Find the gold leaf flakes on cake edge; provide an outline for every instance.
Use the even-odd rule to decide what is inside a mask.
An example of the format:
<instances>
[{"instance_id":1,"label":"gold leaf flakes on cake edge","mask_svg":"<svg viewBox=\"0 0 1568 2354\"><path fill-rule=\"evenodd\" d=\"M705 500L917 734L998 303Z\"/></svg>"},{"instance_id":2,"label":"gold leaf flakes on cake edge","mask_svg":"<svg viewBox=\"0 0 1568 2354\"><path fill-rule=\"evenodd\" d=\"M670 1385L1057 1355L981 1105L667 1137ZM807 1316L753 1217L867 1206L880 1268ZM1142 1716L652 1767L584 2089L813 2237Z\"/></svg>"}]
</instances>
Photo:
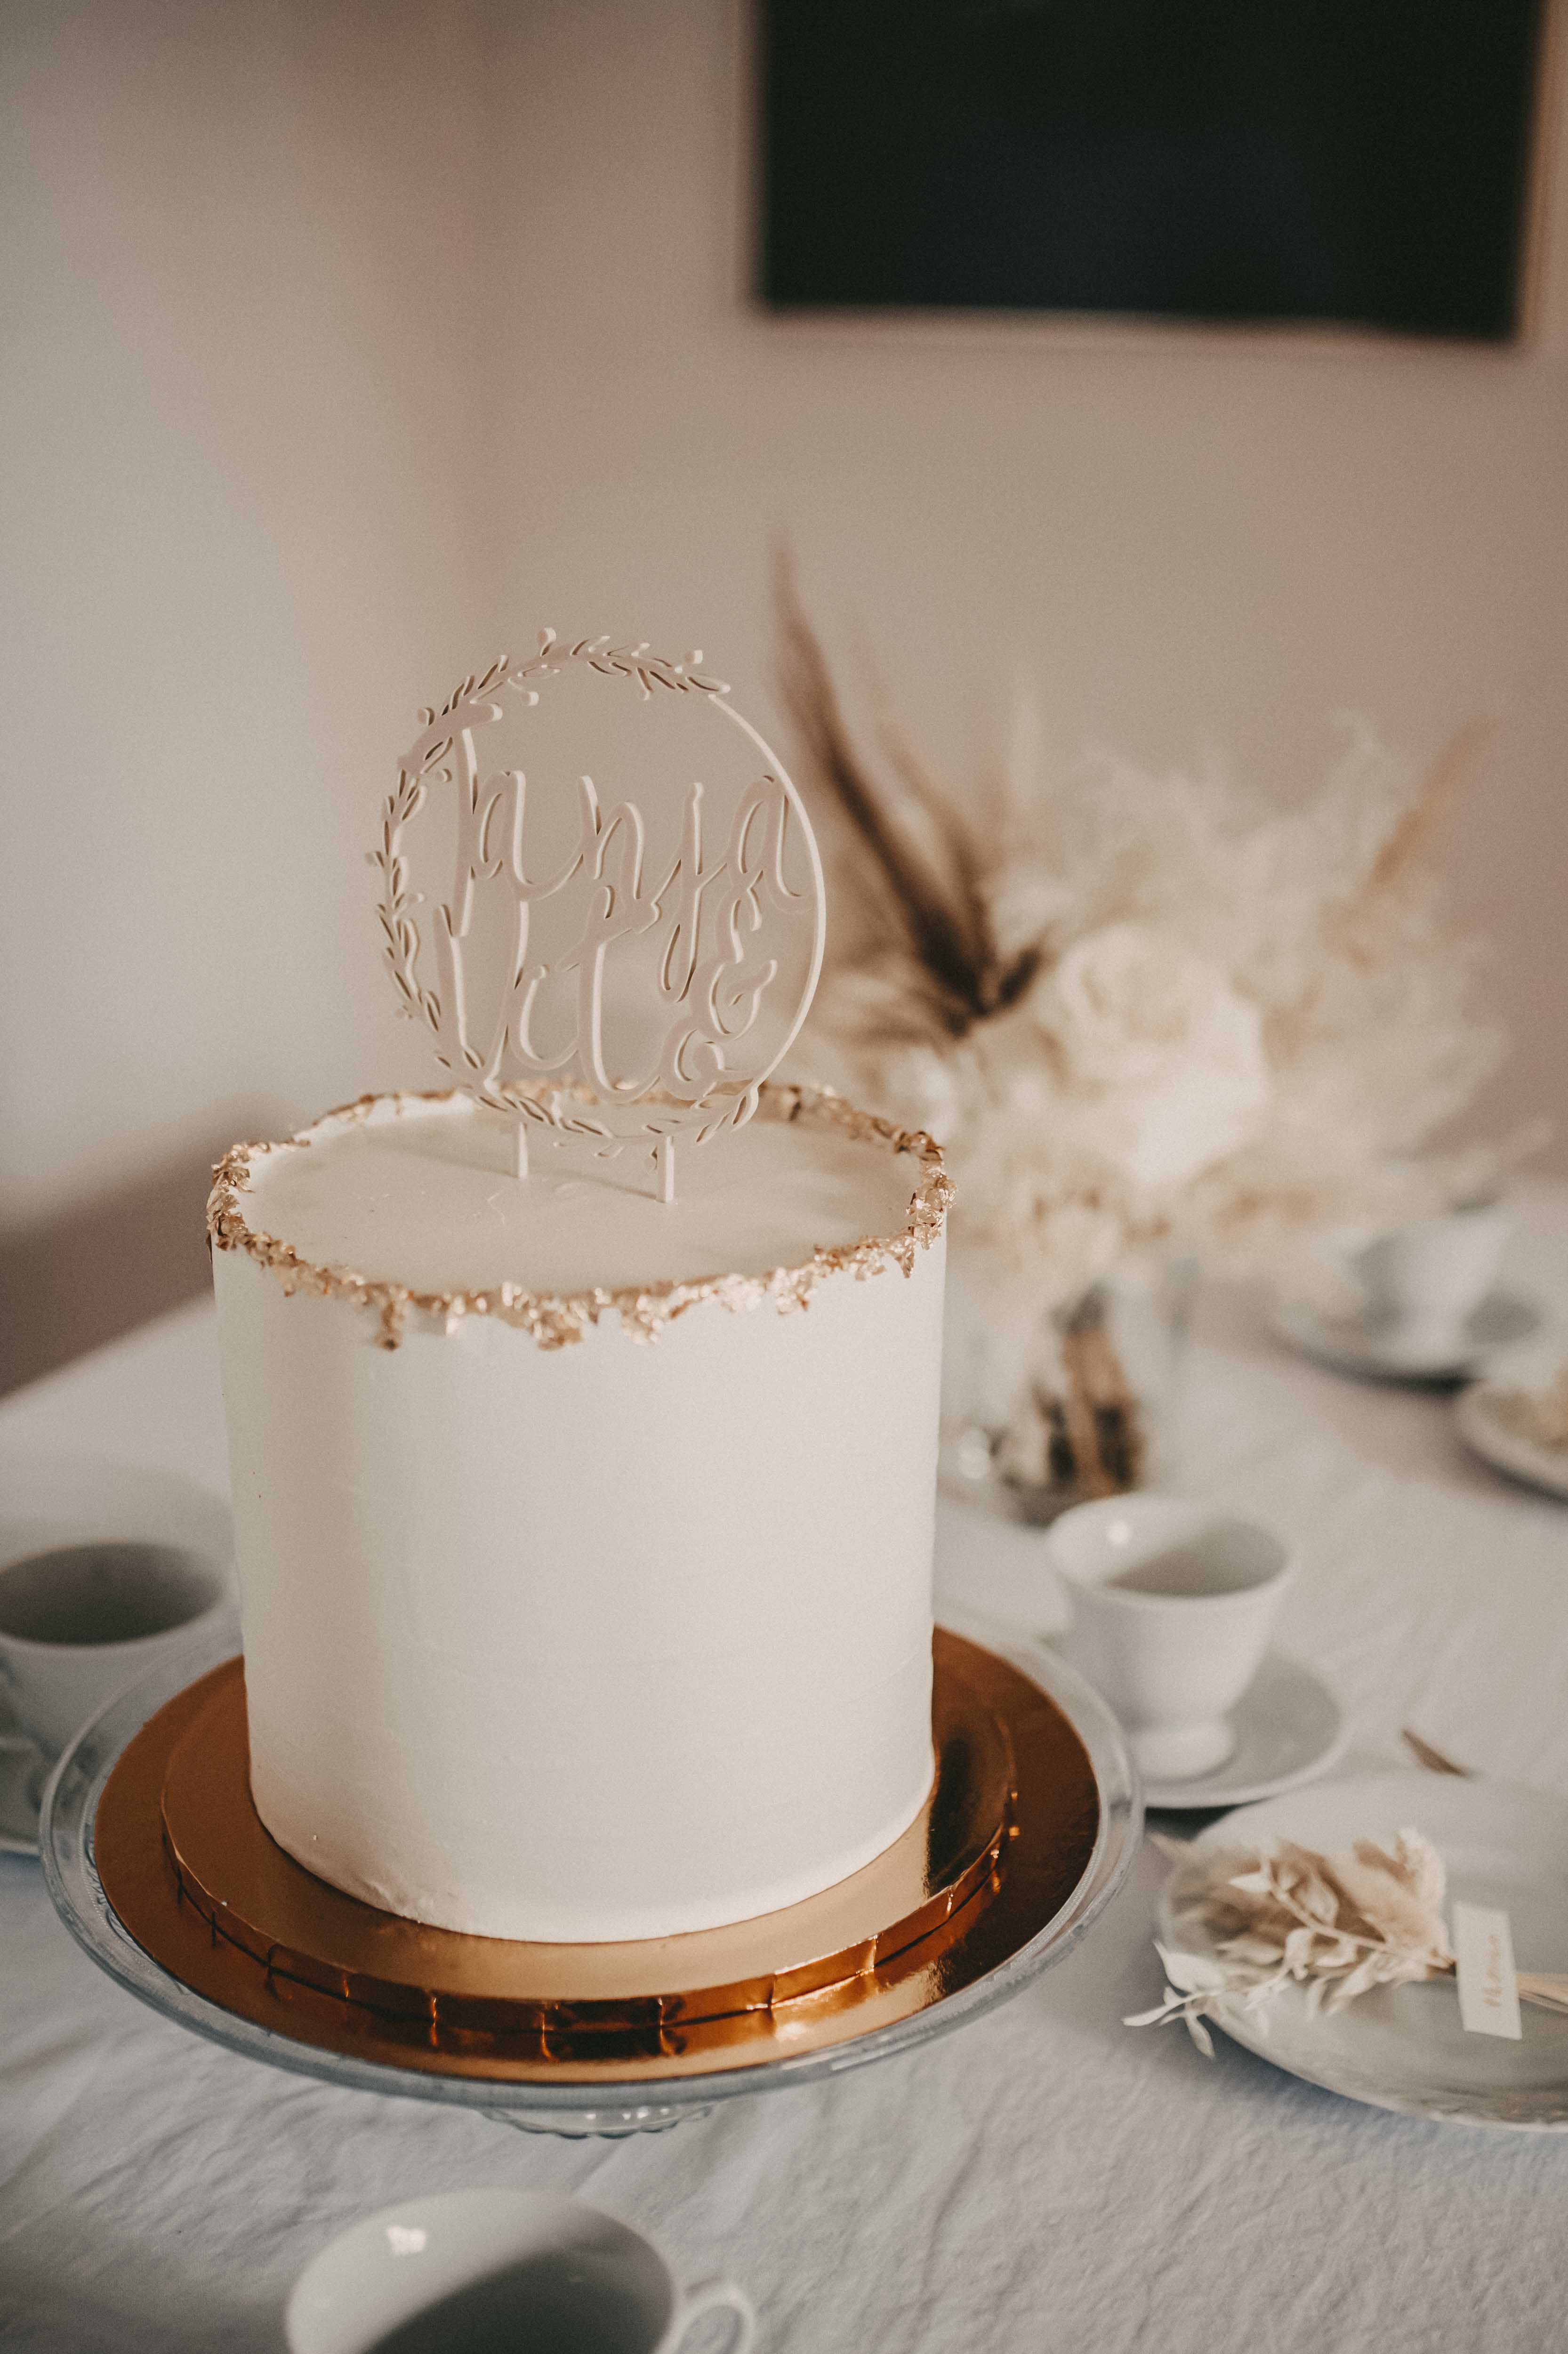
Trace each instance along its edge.
<instances>
[{"instance_id":1,"label":"gold leaf flakes on cake edge","mask_svg":"<svg viewBox=\"0 0 1568 2354\"><path fill-rule=\"evenodd\" d=\"M926 1249L941 1234L954 1189L933 1139L855 1108L831 1089L770 1083L761 1087L758 1119L832 1127L852 1139L915 1155L922 1166L903 1232L815 1250L805 1263L753 1277L729 1273L683 1281L560 1295L531 1291L521 1283L504 1282L486 1291L422 1292L343 1267L314 1265L280 1239L247 1224L239 1197L250 1188L252 1156L309 1149L316 1132L334 1121L367 1120L377 1103L450 1101L455 1090L389 1097L367 1095L333 1111L284 1141L238 1143L216 1166L207 1214L207 1233L216 1249L240 1249L281 1279L284 1291L340 1299L377 1314L377 1344L396 1349L415 1315L453 1334L471 1315L489 1316L524 1331L544 1350L569 1345L609 1313L636 1341L654 1341L668 1324L694 1307L714 1300L736 1313L771 1299L779 1313L804 1311L821 1281L848 1273L860 1281L893 1267L910 1277L916 1249Z\"/></svg>"}]
</instances>

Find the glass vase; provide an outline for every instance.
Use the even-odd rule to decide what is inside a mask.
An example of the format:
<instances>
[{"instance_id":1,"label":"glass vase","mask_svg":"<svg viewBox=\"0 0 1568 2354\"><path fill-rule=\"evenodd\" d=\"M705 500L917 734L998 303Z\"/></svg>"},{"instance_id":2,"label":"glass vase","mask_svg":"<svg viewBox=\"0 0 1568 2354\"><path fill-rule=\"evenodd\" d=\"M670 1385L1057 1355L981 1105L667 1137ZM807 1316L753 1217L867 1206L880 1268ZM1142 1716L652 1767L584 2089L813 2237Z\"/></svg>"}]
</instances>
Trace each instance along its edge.
<instances>
[{"instance_id":1,"label":"glass vase","mask_svg":"<svg viewBox=\"0 0 1568 2354\"><path fill-rule=\"evenodd\" d=\"M1103 1278L1065 1306L1042 1312L1024 1303L1011 1308L971 1288L959 1267L948 1274L940 1479L945 1490L1035 1524L1045 1524L1071 1506L1122 1491L1174 1484L1180 1451L1180 1392L1196 1269L1193 1261L1171 1258L1146 1276Z\"/></svg>"}]
</instances>

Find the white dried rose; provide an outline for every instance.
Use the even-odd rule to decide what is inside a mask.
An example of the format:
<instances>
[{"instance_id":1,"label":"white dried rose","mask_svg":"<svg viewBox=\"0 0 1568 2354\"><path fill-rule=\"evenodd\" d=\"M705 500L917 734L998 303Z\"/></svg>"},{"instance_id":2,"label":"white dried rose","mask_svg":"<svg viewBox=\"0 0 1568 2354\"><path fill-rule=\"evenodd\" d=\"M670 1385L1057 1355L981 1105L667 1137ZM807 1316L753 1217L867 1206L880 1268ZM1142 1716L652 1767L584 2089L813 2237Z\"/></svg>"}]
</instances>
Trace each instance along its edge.
<instances>
[{"instance_id":1,"label":"white dried rose","mask_svg":"<svg viewBox=\"0 0 1568 2354\"><path fill-rule=\"evenodd\" d=\"M948 1144L960 1126L963 1115L959 1087L952 1064L923 1045L896 1045L887 1050L883 1066L886 1080L886 1105L901 1124L927 1132L939 1144Z\"/></svg>"},{"instance_id":2,"label":"white dried rose","mask_svg":"<svg viewBox=\"0 0 1568 2354\"><path fill-rule=\"evenodd\" d=\"M1150 1191L1181 1186L1252 1140L1270 1099L1270 1082L1258 1007L1237 993L1222 970L1170 931L1135 922L1117 922L1091 931L1065 953L1031 995L1030 1018L1054 1042L1088 1123L1084 1130L1136 1185Z\"/></svg>"},{"instance_id":3,"label":"white dried rose","mask_svg":"<svg viewBox=\"0 0 1568 2354\"><path fill-rule=\"evenodd\" d=\"M1073 913L1073 893L1064 875L1041 861L1022 856L1002 868L994 884L990 903L991 924L999 953L1007 960L1024 952L1049 938L1065 918L1070 920Z\"/></svg>"}]
</instances>

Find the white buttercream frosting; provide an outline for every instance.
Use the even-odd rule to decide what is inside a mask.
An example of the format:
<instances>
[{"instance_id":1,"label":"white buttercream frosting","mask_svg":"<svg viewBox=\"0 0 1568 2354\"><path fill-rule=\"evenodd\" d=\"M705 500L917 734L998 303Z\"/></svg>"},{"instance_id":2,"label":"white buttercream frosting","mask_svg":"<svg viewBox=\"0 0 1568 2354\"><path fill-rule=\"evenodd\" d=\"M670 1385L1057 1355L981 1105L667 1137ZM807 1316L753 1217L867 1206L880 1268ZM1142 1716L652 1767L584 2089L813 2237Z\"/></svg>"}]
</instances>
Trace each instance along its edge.
<instances>
[{"instance_id":1,"label":"white buttercream frosting","mask_svg":"<svg viewBox=\"0 0 1568 2354\"><path fill-rule=\"evenodd\" d=\"M911 1821L929 1787L930 1569L944 1255L938 1224L900 1264L883 1254L827 1274L793 1313L765 1295L737 1312L705 1299L639 1346L609 1313L571 1347L546 1348L493 1316L469 1315L449 1334L426 1319L388 1350L352 1298L280 1281L275 1259L233 1246L214 1252L245 1621L253 1791L263 1820L283 1847L328 1880L391 1910L477 1934L568 1942L659 1935L715 1925L803 1899L864 1864ZM505 1139L463 1102L397 1098L320 1125L306 1146L250 1154L243 1217L307 1267L345 1267L417 1293L480 1292L509 1282L550 1294L757 1275L906 1229L917 1153L828 1124L764 1120L683 1155L675 1204L661 1205L635 1161L593 1164L537 1149L526 1181L502 1174Z\"/></svg>"},{"instance_id":2,"label":"white buttercream frosting","mask_svg":"<svg viewBox=\"0 0 1568 2354\"><path fill-rule=\"evenodd\" d=\"M530 1175L521 1181L503 1172L512 1123L459 1096L385 1097L319 1122L308 1145L253 1158L246 1216L290 1243L304 1260L390 1276L417 1292L482 1292L511 1280L535 1292L562 1294L684 1281L726 1272L757 1276L808 1259L813 1252L903 1228L915 1178L909 1156L868 1146L836 1129L763 1119L680 1151L677 1198L667 1205L657 1198L646 1155L630 1152L603 1162L582 1142L532 1130Z\"/></svg>"}]
</instances>

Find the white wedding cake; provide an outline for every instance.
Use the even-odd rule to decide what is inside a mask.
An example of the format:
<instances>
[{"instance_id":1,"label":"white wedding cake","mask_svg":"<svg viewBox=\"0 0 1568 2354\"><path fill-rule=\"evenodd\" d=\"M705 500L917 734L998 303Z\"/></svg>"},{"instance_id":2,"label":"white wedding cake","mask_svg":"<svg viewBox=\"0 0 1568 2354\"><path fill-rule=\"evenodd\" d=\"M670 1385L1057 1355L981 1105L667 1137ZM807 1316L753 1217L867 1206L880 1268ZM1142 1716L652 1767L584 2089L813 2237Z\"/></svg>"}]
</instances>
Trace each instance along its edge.
<instances>
[{"instance_id":1,"label":"white wedding cake","mask_svg":"<svg viewBox=\"0 0 1568 2354\"><path fill-rule=\"evenodd\" d=\"M805 813L782 766L696 656L542 632L535 654L468 677L402 755L376 853L384 958L404 1013L425 1025L456 1091L368 1097L283 1143L237 1147L220 1166L209 1207L243 1608L252 1798L274 1840L323 1880L397 1914L478 1935L575 1945L697 1932L792 1905L863 1868L910 1826L930 1790L931 1570L947 1181L936 1147L827 1096L766 1083L803 1023L824 951L822 868ZM450 896L417 918L407 834L428 801L456 822ZM604 804L580 760L637 772L662 750L681 800L664 800L662 858L640 803ZM479 752L521 715L530 765L485 769ZM540 695L566 702L566 737L540 726Z\"/></svg>"},{"instance_id":2,"label":"white wedding cake","mask_svg":"<svg viewBox=\"0 0 1568 2354\"><path fill-rule=\"evenodd\" d=\"M930 1785L930 1591L946 1188L934 1149L827 1099L768 1088L752 1124L703 1149L673 1204L564 1155L522 1182L482 1165L488 1114L461 1097L375 1098L329 1117L290 1143L239 1148L222 1164L210 1211L241 1583L253 1798L272 1837L319 1876L387 1910L469 1933L556 1942L642 1938L710 1927L796 1903L865 1865L910 1824Z\"/></svg>"}]
</instances>

